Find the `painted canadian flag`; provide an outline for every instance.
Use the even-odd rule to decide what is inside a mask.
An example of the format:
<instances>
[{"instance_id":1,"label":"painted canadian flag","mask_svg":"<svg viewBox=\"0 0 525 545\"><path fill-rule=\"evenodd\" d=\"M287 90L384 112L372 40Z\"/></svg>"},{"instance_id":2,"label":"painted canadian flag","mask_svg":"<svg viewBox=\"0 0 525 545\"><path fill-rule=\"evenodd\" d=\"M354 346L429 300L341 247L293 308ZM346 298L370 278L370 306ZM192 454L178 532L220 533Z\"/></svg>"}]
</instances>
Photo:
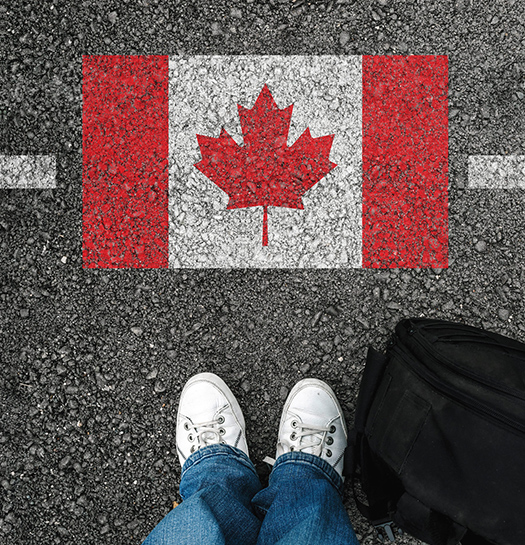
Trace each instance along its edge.
<instances>
[{"instance_id":1,"label":"painted canadian flag","mask_svg":"<svg viewBox=\"0 0 525 545\"><path fill-rule=\"evenodd\" d=\"M186 57L86 56L83 62L83 250L84 268L214 267L389 268L448 267L448 62L445 56L192 56Z\"/></svg>"}]
</instances>

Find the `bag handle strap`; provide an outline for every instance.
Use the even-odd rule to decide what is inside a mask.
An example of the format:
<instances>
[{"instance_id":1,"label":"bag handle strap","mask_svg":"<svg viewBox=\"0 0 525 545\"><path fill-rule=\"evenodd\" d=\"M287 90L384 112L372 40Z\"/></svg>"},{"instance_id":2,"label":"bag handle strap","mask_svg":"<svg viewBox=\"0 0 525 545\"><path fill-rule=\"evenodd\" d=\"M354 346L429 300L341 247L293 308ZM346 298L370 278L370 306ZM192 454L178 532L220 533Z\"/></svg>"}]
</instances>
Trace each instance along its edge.
<instances>
[{"instance_id":1,"label":"bag handle strap","mask_svg":"<svg viewBox=\"0 0 525 545\"><path fill-rule=\"evenodd\" d=\"M363 502L358 496L356 485L356 481L360 479L360 474L357 470L361 469L360 462L362 449L366 447L366 439L363 434L359 434L354 427L350 434L349 441L349 447L350 455L346 458L349 460L351 471L348 472L355 504L362 515L371 522L376 529L380 537L384 540L385 538L392 542L395 540L393 522L391 514L392 508L391 502L384 498L374 498L365 493L367 501L367 503Z\"/></svg>"},{"instance_id":2,"label":"bag handle strap","mask_svg":"<svg viewBox=\"0 0 525 545\"><path fill-rule=\"evenodd\" d=\"M365 431L366 421L378 387L383 375L388 360L387 356L370 347L367 353L367 360L360 386L356 408L354 428L350 431L347 448L345 454L344 474L350 480L355 503L360 513L372 523L378 531L381 529L392 542L394 537L391 527L392 518L389 514L389 506L386 500L371 501L367 496L368 505L358 498L356 487L357 471L362 465L361 452L365 439Z\"/></svg>"},{"instance_id":3,"label":"bag handle strap","mask_svg":"<svg viewBox=\"0 0 525 545\"><path fill-rule=\"evenodd\" d=\"M354 426L349 435L347 448L345 452L344 475L351 478L360 464L359 451L360 437L364 435L367 416L369 412L376 392L384 372L388 359L385 355L370 347L367 353L367 359L365 368L361 382L357 401Z\"/></svg>"}]
</instances>

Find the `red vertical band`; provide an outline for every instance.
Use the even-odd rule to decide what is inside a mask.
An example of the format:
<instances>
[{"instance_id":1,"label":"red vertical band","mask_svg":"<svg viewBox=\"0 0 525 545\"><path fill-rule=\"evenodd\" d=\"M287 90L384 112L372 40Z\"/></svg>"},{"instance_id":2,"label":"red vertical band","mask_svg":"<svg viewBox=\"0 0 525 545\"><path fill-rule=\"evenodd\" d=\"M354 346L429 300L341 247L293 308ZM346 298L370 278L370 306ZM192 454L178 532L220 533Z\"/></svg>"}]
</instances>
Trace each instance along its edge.
<instances>
[{"instance_id":1,"label":"red vertical band","mask_svg":"<svg viewBox=\"0 0 525 545\"><path fill-rule=\"evenodd\" d=\"M161 268L168 265L168 56L83 56L83 268Z\"/></svg>"},{"instance_id":2,"label":"red vertical band","mask_svg":"<svg viewBox=\"0 0 525 545\"><path fill-rule=\"evenodd\" d=\"M415 268L426 267L447 268L448 262L448 61L446 56L363 56L363 77L363 268Z\"/></svg>"}]
</instances>

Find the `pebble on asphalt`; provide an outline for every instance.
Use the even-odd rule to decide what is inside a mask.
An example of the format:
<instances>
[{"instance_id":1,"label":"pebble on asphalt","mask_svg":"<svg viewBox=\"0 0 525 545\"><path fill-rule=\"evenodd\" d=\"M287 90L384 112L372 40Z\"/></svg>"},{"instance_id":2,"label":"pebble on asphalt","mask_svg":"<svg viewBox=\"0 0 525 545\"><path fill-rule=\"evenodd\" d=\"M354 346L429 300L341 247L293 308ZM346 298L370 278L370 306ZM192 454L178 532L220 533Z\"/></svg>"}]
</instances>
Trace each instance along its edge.
<instances>
[{"instance_id":1,"label":"pebble on asphalt","mask_svg":"<svg viewBox=\"0 0 525 545\"><path fill-rule=\"evenodd\" d=\"M60 469L64 469L70 462L71 460L71 456L67 455L61 459L59 463L59 467Z\"/></svg>"},{"instance_id":2,"label":"pebble on asphalt","mask_svg":"<svg viewBox=\"0 0 525 545\"><path fill-rule=\"evenodd\" d=\"M147 374L146 378L147 380L151 380L157 378L158 372L158 370L157 369L153 369Z\"/></svg>"},{"instance_id":3,"label":"pebble on asphalt","mask_svg":"<svg viewBox=\"0 0 525 545\"><path fill-rule=\"evenodd\" d=\"M340 35L339 39L341 46L343 46L347 44L350 40L350 36L349 32L345 31L342 31Z\"/></svg>"},{"instance_id":4,"label":"pebble on asphalt","mask_svg":"<svg viewBox=\"0 0 525 545\"><path fill-rule=\"evenodd\" d=\"M475 244L475 249L480 253L481 253L485 252L487 248L487 244L485 241L481 240Z\"/></svg>"},{"instance_id":5,"label":"pebble on asphalt","mask_svg":"<svg viewBox=\"0 0 525 545\"><path fill-rule=\"evenodd\" d=\"M158 380L155 382L154 389L156 393L161 393L165 391L166 389L165 385L164 384L161 380Z\"/></svg>"},{"instance_id":6,"label":"pebble on asphalt","mask_svg":"<svg viewBox=\"0 0 525 545\"><path fill-rule=\"evenodd\" d=\"M509 319L510 314L509 310L505 309L499 309L498 311L498 315L501 320L505 321Z\"/></svg>"}]
</instances>

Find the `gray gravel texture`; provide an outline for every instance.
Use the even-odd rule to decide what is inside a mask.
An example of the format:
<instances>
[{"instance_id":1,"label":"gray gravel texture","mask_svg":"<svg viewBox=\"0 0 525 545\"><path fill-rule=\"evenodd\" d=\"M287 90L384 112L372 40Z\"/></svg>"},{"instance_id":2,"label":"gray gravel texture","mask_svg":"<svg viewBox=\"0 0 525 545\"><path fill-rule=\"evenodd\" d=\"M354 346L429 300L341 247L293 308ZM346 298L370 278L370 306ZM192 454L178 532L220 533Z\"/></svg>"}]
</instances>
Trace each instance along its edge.
<instances>
[{"instance_id":1,"label":"gray gravel texture","mask_svg":"<svg viewBox=\"0 0 525 545\"><path fill-rule=\"evenodd\" d=\"M216 371L230 384L245 412L250 452L262 474L267 470L260 461L272 451L283 401L294 382L307 375L322 378L334 387L351 423L367 345L383 349L396 322L403 316L441 317L488 328L524 341L524 191L468 190L467 156L525 153L525 9L520 1L395 2L296 1L230 2L86 1L76 3L39 1L2 4L0 14L7 22L7 38L2 55L0 117L0 154L57 154L57 189L0 191L0 543L138 544L178 499L179 468L173 439L177 399L185 381L197 371ZM81 54L155 54L446 54L450 56L450 269L440 271L308 270L83 270L81 258ZM363 544L379 544L367 523L357 513L347 491L349 513ZM400 542L414 544L417 540L405 538Z\"/></svg>"}]
</instances>

